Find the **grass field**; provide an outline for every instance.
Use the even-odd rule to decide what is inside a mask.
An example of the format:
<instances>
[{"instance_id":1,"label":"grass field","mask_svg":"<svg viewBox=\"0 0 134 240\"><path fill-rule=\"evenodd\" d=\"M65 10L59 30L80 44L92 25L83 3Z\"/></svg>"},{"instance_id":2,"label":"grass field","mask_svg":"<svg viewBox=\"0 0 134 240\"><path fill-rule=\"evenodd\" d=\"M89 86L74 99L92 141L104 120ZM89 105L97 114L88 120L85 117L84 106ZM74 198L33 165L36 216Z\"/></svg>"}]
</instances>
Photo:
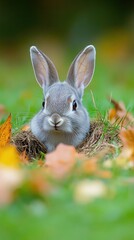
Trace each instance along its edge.
<instances>
[{"instance_id":1,"label":"grass field","mask_svg":"<svg viewBox=\"0 0 134 240\"><path fill-rule=\"evenodd\" d=\"M87 176L85 175L80 176L76 174L62 181L55 182L57 189L58 190L42 199L41 197L28 191L28 188L24 188L17 199L10 205L0 207L0 240L22 240L28 240L61 239L65 240L70 239L85 240L89 239L94 240L100 239L105 240L105 239L134 240L134 186L133 169L127 167L127 169L114 166L111 169L113 177L108 179L102 179L101 177L92 175ZM43 98L41 90L35 81L30 61L19 63L13 63L9 64L0 60L0 103L6 107L8 113L12 113L12 119L13 133L28 122L37 111L40 110ZM134 114L134 74L133 61L127 61L117 65L113 61L110 65L102 63L100 59L97 59L95 75L91 84L86 90L83 101L90 114L91 119L96 117L99 112L104 118L111 106L107 98L111 96L118 101L123 101L128 111ZM96 180L100 180L104 183L108 190L107 195L92 201L86 204L80 204L75 201L74 196L73 184L85 178ZM38 168L36 162L25 167L32 169ZM68 70L64 67L62 74ZM0 121L3 122L6 116ZM64 79L65 75L60 77Z\"/></svg>"}]
</instances>

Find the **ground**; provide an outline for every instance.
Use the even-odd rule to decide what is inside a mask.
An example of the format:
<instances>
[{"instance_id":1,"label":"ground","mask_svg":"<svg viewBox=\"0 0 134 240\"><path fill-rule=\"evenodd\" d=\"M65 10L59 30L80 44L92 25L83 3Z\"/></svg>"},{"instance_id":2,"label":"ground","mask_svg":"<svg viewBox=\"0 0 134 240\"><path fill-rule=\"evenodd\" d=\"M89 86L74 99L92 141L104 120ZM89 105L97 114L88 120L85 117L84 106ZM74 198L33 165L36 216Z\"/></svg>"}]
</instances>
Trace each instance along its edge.
<instances>
[{"instance_id":1,"label":"ground","mask_svg":"<svg viewBox=\"0 0 134 240\"><path fill-rule=\"evenodd\" d=\"M97 173L93 171L89 172L80 172L80 168L76 165L74 170L68 176L58 179L42 180L42 162L35 161L29 164L22 164L21 169L27 172L25 181L15 191L13 198L9 204L1 205L0 210L0 239L11 239L33 239L74 239L108 239L129 240L134 239L133 227L134 223L134 186L133 169L123 163L122 166L116 164L116 160L121 151L117 147L116 151L112 157L112 166L105 169L103 157L97 165L97 170L100 169L105 172ZM34 79L30 64L17 65L16 63L8 66L3 62L0 67L1 76L0 103L5 106L7 113L1 120L1 124L5 120L8 113L12 113L12 132L15 133L24 125L28 123L33 115L40 109L42 102L42 93ZM96 71L91 86L87 89L83 100L85 105L89 112L91 119L97 118L98 114L102 116L103 119L107 119L107 114L111 106L107 98L112 95L117 101L122 100L125 104L128 111L134 114L133 95L133 66L131 62L123 63L120 67L121 71L117 71L116 66L111 65L109 68L98 61ZM91 191L88 197L79 186L84 183L90 190L91 183L96 183L104 186L105 192L101 191L99 187L100 194L92 196ZM83 192L84 200L79 199L79 189ZM53 191L46 191L52 187ZM1 196L4 193L0 192Z\"/></svg>"}]
</instances>

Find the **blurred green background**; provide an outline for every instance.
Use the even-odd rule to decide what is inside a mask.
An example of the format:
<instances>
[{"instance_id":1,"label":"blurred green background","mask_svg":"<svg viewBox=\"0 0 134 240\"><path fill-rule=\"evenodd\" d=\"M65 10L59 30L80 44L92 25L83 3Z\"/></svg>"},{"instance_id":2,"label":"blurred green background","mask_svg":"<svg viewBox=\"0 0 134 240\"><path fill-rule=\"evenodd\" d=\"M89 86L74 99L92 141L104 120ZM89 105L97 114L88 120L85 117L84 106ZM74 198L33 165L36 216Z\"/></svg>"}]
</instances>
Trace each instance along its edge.
<instances>
[{"instance_id":1,"label":"blurred green background","mask_svg":"<svg viewBox=\"0 0 134 240\"><path fill-rule=\"evenodd\" d=\"M49 56L57 67L61 80L65 79L70 63L79 51L87 45L92 44L96 47L97 54L95 75L92 82L86 91L84 98L84 103L90 113L91 117L96 116L96 110L93 104L90 89L93 93L97 108L102 114L106 113L110 106L107 97L111 96L117 100L121 100L125 102L128 110L134 112L133 96L134 80L134 5L133 1L108 1L104 0L100 2L96 0L92 1L85 0L83 1L69 1L53 0L45 1L41 0L37 1L0 0L0 103L5 105L9 112L12 112L14 120L14 128L23 123L30 120L34 113L40 109L43 97L42 92L35 80L29 56L29 49L31 45L35 45Z\"/></svg>"},{"instance_id":2,"label":"blurred green background","mask_svg":"<svg viewBox=\"0 0 134 240\"><path fill-rule=\"evenodd\" d=\"M111 106L107 98L109 96L124 102L128 110L134 113L134 1L128 1L114 0L108 1L70 0L66 1L58 0L51 0L47 1L39 0L34 1L0 0L0 103L6 107L7 111L12 113L13 120L12 122L14 131L30 120L35 113L41 108L43 96L42 91L36 82L30 60L29 51L30 45L35 45L51 58L57 68L61 80L65 79L70 64L78 52L87 45L92 44L96 47L97 55L96 64L96 68L92 83L86 90L84 97L84 104L89 111L91 117L95 117L98 111L104 116ZM0 239L40 239L76 239L114 239L129 240L133 239L133 215L134 211L133 204L134 199L133 188L120 186L120 175L124 176L129 175L129 170L126 172L119 173L115 171L117 175L117 181L111 180L110 186L119 185L115 198L98 200L86 206L78 206L72 201L70 191L70 186L63 183L63 187L58 188L62 190L57 197L51 199L48 205L43 204L35 200L24 203L20 199L20 203L16 203L12 206L6 207L0 210ZM92 98L93 94L96 106L95 107Z\"/></svg>"}]
</instances>

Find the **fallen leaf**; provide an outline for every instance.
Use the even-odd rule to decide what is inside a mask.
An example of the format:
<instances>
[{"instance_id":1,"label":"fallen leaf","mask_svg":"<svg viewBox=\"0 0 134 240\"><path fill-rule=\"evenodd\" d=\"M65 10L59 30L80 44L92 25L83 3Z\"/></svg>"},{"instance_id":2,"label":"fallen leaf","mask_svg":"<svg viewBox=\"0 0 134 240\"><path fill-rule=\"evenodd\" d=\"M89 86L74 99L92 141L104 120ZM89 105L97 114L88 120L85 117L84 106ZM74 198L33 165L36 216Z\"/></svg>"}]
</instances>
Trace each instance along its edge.
<instances>
[{"instance_id":1,"label":"fallen leaf","mask_svg":"<svg viewBox=\"0 0 134 240\"><path fill-rule=\"evenodd\" d=\"M22 131L26 131L30 130L30 125L27 124L25 125L21 128Z\"/></svg>"},{"instance_id":2,"label":"fallen leaf","mask_svg":"<svg viewBox=\"0 0 134 240\"><path fill-rule=\"evenodd\" d=\"M93 174L100 177L105 178L111 178L111 172L103 170L100 169L100 165L99 164L101 160L101 158L102 160L109 151L109 148L105 148L104 150L100 150L100 152L96 154L95 155L90 157L86 157L85 154L83 157L81 154L80 159L80 172L83 173L89 174Z\"/></svg>"},{"instance_id":3,"label":"fallen leaf","mask_svg":"<svg viewBox=\"0 0 134 240\"><path fill-rule=\"evenodd\" d=\"M43 167L45 163L44 164L44 160L40 159L37 161L38 165L38 166Z\"/></svg>"},{"instance_id":4,"label":"fallen leaf","mask_svg":"<svg viewBox=\"0 0 134 240\"><path fill-rule=\"evenodd\" d=\"M122 144L121 152L117 158L116 157L115 162L117 165L118 166L125 169L134 168L134 127L130 127L127 129L122 128L120 131L119 137L120 137Z\"/></svg>"},{"instance_id":5,"label":"fallen leaf","mask_svg":"<svg viewBox=\"0 0 134 240\"><path fill-rule=\"evenodd\" d=\"M96 173L97 176L104 179L108 179L112 178L112 172L111 171L103 170L97 170Z\"/></svg>"},{"instance_id":6,"label":"fallen leaf","mask_svg":"<svg viewBox=\"0 0 134 240\"><path fill-rule=\"evenodd\" d=\"M129 129L121 129L119 136L122 142L124 147L129 148L133 151L134 151L134 126L133 128L131 127L127 128Z\"/></svg>"},{"instance_id":7,"label":"fallen leaf","mask_svg":"<svg viewBox=\"0 0 134 240\"><path fill-rule=\"evenodd\" d=\"M53 152L46 154L46 161L45 166L47 169L49 173L50 173L54 176L58 178L66 176L72 169L75 164L76 160L76 157L78 157L78 154L73 146L68 146L63 144L59 144L55 150Z\"/></svg>"},{"instance_id":8,"label":"fallen leaf","mask_svg":"<svg viewBox=\"0 0 134 240\"><path fill-rule=\"evenodd\" d=\"M20 160L19 155L15 147L16 146L8 145L0 149L0 166L3 166L13 168L18 168L20 163Z\"/></svg>"},{"instance_id":9,"label":"fallen leaf","mask_svg":"<svg viewBox=\"0 0 134 240\"><path fill-rule=\"evenodd\" d=\"M26 181L29 187L29 190L33 193L37 194L42 195L49 193L53 188L49 182L48 181L45 174L44 168L39 168L41 169L35 169L29 172L28 175L27 179Z\"/></svg>"},{"instance_id":10,"label":"fallen leaf","mask_svg":"<svg viewBox=\"0 0 134 240\"><path fill-rule=\"evenodd\" d=\"M79 181L74 187L74 198L76 202L83 204L87 203L91 201L96 198L99 198L105 195L107 190L105 184L101 181L97 180L93 180L86 179Z\"/></svg>"},{"instance_id":11,"label":"fallen leaf","mask_svg":"<svg viewBox=\"0 0 134 240\"><path fill-rule=\"evenodd\" d=\"M130 125L134 123L134 117L127 111L123 102L118 102L113 99L110 99L111 102L114 106L114 108L109 110L108 117L108 118L112 124L116 122L122 127L123 126L125 126Z\"/></svg>"},{"instance_id":12,"label":"fallen leaf","mask_svg":"<svg viewBox=\"0 0 134 240\"><path fill-rule=\"evenodd\" d=\"M4 147L5 146L10 142L11 136L11 114L10 114L6 121L0 126L0 148Z\"/></svg>"},{"instance_id":13,"label":"fallen leaf","mask_svg":"<svg viewBox=\"0 0 134 240\"><path fill-rule=\"evenodd\" d=\"M14 198L15 197L14 192L18 186L20 186L21 183L23 179L23 174L21 170L19 169L15 169L7 167L1 166L0 167L0 205L4 205L10 203Z\"/></svg>"},{"instance_id":14,"label":"fallen leaf","mask_svg":"<svg viewBox=\"0 0 134 240\"><path fill-rule=\"evenodd\" d=\"M121 129L119 136L122 142L123 146L122 153L121 153L123 157L125 157L130 160L134 161L134 126L133 128L131 127L127 128L129 129Z\"/></svg>"},{"instance_id":15,"label":"fallen leaf","mask_svg":"<svg viewBox=\"0 0 134 240\"><path fill-rule=\"evenodd\" d=\"M18 156L20 157L20 161L25 164L29 164L29 160L25 150Z\"/></svg>"},{"instance_id":16,"label":"fallen leaf","mask_svg":"<svg viewBox=\"0 0 134 240\"><path fill-rule=\"evenodd\" d=\"M97 168L98 168L97 161L96 157L92 157L84 160L82 160L82 163L80 167L81 172L88 174L95 173Z\"/></svg>"}]
</instances>

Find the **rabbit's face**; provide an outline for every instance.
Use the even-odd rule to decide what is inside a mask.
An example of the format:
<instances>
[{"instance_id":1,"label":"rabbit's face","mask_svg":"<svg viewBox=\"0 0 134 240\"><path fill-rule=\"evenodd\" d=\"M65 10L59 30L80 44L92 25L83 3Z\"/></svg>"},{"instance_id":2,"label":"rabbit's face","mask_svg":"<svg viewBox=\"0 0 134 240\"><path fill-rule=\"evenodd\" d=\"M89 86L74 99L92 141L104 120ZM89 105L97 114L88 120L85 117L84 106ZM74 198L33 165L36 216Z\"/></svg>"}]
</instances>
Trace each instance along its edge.
<instances>
[{"instance_id":1,"label":"rabbit's face","mask_svg":"<svg viewBox=\"0 0 134 240\"><path fill-rule=\"evenodd\" d=\"M44 114L43 125L43 129L46 131L57 131L72 132L73 129L75 125L74 120L76 123L78 119L80 125L80 118L79 118L85 111L80 99L79 98L77 91L71 87L70 87L68 83L55 83L49 88L45 95L45 99L43 105L42 114L42 118Z\"/></svg>"}]
</instances>

